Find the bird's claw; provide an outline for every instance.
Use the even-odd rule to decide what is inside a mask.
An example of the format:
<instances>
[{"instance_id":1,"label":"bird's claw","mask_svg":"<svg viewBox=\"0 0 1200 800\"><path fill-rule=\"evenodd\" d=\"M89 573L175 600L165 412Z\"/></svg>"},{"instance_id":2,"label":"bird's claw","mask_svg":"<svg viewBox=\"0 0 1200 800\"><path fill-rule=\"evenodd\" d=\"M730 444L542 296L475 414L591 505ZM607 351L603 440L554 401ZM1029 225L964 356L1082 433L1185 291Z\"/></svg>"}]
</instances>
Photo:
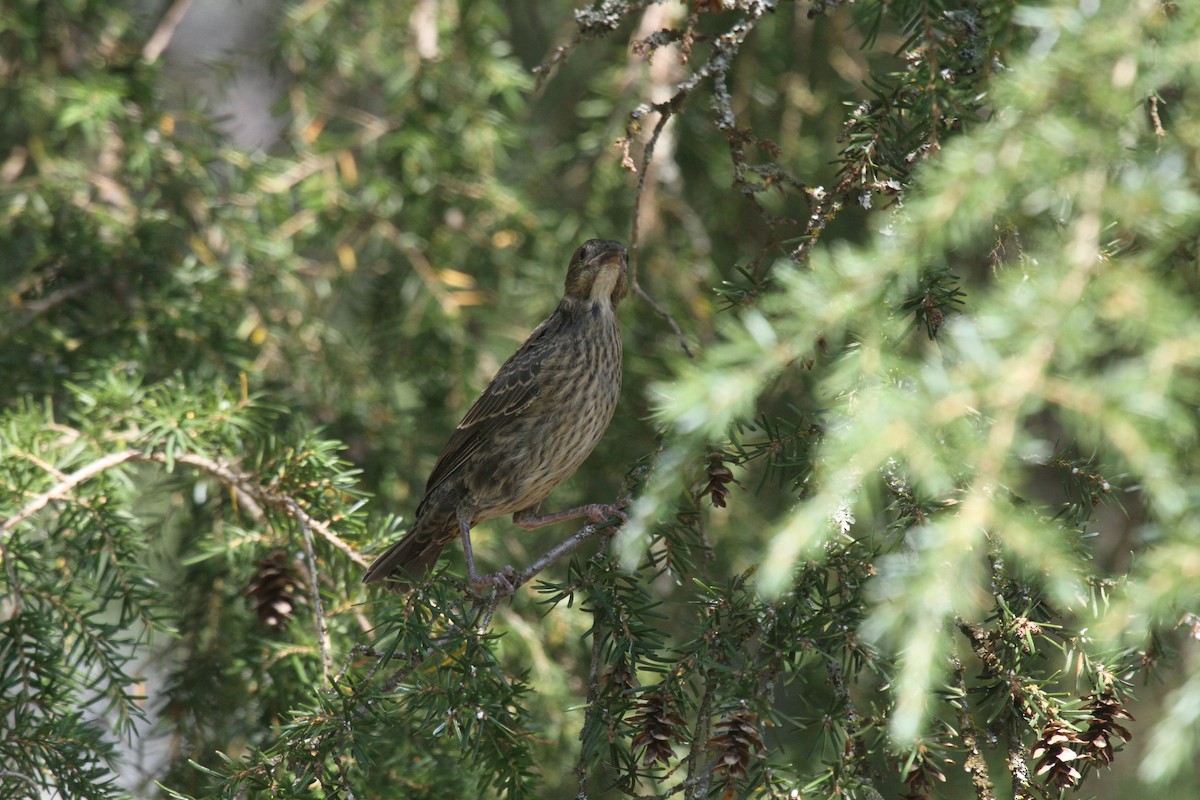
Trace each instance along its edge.
<instances>
[{"instance_id":1,"label":"bird's claw","mask_svg":"<svg viewBox=\"0 0 1200 800\"><path fill-rule=\"evenodd\" d=\"M586 515L592 523L598 524L608 521L610 517L616 517L620 519L622 523L628 522L629 516L623 509L628 506L630 502L626 497L614 504L594 504L587 507Z\"/></svg>"},{"instance_id":2,"label":"bird's claw","mask_svg":"<svg viewBox=\"0 0 1200 800\"><path fill-rule=\"evenodd\" d=\"M494 589L499 597L505 597L513 595L517 589L514 583L516 576L515 570L511 565L507 565L497 572L484 575L474 575L470 577L469 582L472 592L478 596L481 596L490 589Z\"/></svg>"}]
</instances>

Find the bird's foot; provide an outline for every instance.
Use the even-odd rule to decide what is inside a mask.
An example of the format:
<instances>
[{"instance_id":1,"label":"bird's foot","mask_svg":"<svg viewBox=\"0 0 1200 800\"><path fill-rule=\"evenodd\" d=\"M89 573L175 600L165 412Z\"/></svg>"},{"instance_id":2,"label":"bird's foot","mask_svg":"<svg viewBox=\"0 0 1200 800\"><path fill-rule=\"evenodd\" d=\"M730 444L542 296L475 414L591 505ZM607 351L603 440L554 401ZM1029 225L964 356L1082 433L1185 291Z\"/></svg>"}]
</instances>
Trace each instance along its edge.
<instances>
[{"instance_id":1,"label":"bird's foot","mask_svg":"<svg viewBox=\"0 0 1200 800\"><path fill-rule=\"evenodd\" d=\"M629 516L623 509L629 505L629 498L624 498L615 504L592 504L585 506L581 509L590 521L597 524L608 521L612 517L618 517L622 523L628 522Z\"/></svg>"},{"instance_id":2,"label":"bird's foot","mask_svg":"<svg viewBox=\"0 0 1200 800\"><path fill-rule=\"evenodd\" d=\"M516 588L514 582L516 575L515 569L511 565L507 565L498 572L482 575L472 572L468 579L468 583L473 593L480 597L493 588L499 597L504 597L514 595Z\"/></svg>"},{"instance_id":3,"label":"bird's foot","mask_svg":"<svg viewBox=\"0 0 1200 800\"><path fill-rule=\"evenodd\" d=\"M515 513L512 518L515 524L525 530L532 530L551 524L585 517L595 524L606 522L611 517L617 517L623 522L628 521L628 516L622 509L629 504L629 498L624 498L613 504L591 504L544 515L536 514L536 507Z\"/></svg>"}]
</instances>

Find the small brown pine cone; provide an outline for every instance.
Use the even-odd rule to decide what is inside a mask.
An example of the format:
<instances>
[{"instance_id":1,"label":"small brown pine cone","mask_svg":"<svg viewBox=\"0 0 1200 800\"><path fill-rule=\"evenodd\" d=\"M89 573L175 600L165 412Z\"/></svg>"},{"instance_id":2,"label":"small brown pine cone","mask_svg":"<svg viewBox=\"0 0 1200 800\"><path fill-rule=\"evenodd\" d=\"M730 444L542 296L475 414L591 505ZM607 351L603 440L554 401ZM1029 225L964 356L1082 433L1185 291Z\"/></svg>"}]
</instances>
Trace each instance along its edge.
<instances>
[{"instance_id":1,"label":"small brown pine cone","mask_svg":"<svg viewBox=\"0 0 1200 800\"><path fill-rule=\"evenodd\" d=\"M1074 762L1082 758L1082 743L1079 739L1076 731L1066 723L1058 720L1052 720L1046 724L1038 741L1031 751L1032 758L1036 760L1035 773L1039 776L1045 776L1043 780L1057 788L1062 789L1076 787L1082 775L1075 766Z\"/></svg>"},{"instance_id":2,"label":"small brown pine cone","mask_svg":"<svg viewBox=\"0 0 1200 800\"><path fill-rule=\"evenodd\" d=\"M628 691L637 688L638 682L626 661L622 658L607 667L601 677L602 684L606 690L614 694L623 694Z\"/></svg>"},{"instance_id":3,"label":"small brown pine cone","mask_svg":"<svg viewBox=\"0 0 1200 800\"><path fill-rule=\"evenodd\" d=\"M739 711L725 713L713 728L713 735L706 747L717 752L719 759L714 773L725 773L728 781L746 777L748 768L753 758L757 756L763 745L758 726L757 714L744 709Z\"/></svg>"},{"instance_id":4,"label":"small brown pine cone","mask_svg":"<svg viewBox=\"0 0 1200 800\"><path fill-rule=\"evenodd\" d=\"M628 719L629 724L638 731L632 742L633 753L644 751L642 757L642 766L647 767L659 763L664 767L669 767L673 754L672 742L680 742L684 740L681 734L685 726L684 720L673 711L674 704L671 698L663 692L651 692L643 696L638 707L638 713Z\"/></svg>"},{"instance_id":5,"label":"small brown pine cone","mask_svg":"<svg viewBox=\"0 0 1200 800\"><path fill-rule=\"evenodd\" d=\"M740 482L736 480L730 468L724 463L728 456L720 452L710 453L706 472L707 484L700 493L701 497L708 496L714 506L722 508L726 507L730 491L727 484L731 483L742 486Z\"/></svg>"},{"instance_id":6,"label":"small brown pine cone","mask_svg":"<svg viewBox=\"0 0 1200 800\"><path fill-rule=\"evenodd\" d=\"M904 782L908 790L903 796L903 800L929 800L936 783L946 783L947 777L932 754L922 744L905 778ZM948 759L942 759L947 763L954 763Z\"/></svg>"},{"instance_id":7,"label":"small brown pine cone","mask_svg":"<svg viewBox=\"0 0 1200 800\"><path fill-rule=\"evenodd\" d=\"M1115 696L1109 692L1103 692L1085 697L1089 702L1083 707L1092 714L1088 729L1079 736L1083 747L1083 755L1093 761L1106 765L1111 763L1114 757L1114 748L1129 741L1132 737L1131 732L1117 721L1134 719Z\"/></svg>"},{"instance_id":8,"label":"small brown pine cone","mask_svg":"<svg viewBox=\"0 0 1200 800\"><path fill-rule=\"evenodd\" d=\"M298 565L289 559L283 551L279 551L257 562L256 571L242 595L248 598L261 624L276 632L285 630L292 618L300 598L299 591L301 586Z\"/></svg>"}]
</instances>

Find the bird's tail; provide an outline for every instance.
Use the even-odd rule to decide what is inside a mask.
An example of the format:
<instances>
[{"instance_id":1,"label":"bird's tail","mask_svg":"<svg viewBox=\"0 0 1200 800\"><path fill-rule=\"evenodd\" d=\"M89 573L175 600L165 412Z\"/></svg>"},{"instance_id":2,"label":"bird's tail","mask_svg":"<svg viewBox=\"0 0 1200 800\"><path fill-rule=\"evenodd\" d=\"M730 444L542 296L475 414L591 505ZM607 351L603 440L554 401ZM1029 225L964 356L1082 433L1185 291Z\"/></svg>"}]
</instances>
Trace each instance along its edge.
<instances>
[{"instance_id":1,"label":"bird's tail","mask_svg":"<svg viewBox=\"0 0 1200 800\"><path fill-rule=\"evenodd\" d=\"M390 578L395 588L403 591L425 579L432 570L445 546L455 538L458 532L458 525L453 517L435 521L427 517L418 519L408 533L379 556L368 568L363 578L363 583L371 583L385 580Z\"/></svg>"}]
</instances>

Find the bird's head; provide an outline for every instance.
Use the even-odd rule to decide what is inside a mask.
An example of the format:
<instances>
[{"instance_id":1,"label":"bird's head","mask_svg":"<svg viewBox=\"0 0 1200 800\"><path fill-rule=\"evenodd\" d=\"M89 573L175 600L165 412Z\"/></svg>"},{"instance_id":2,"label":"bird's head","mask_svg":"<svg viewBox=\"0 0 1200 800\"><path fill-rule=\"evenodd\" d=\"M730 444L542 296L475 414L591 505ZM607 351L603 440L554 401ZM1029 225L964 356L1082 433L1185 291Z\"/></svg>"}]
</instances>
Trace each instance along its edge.
<instances>
[{"instance_id":1,"label":"bird's head","mask_svg":"<svg viewBox=\"0 0 1200 800\"><path fill-rule=\"evenodd\" d=\"M615 308L626 294L628 288L626 247L619 242L611 240L591 239L578 248L572 256L565 283L565 296L584 303L606 303Z\"/></svg>"}]
</instances>

